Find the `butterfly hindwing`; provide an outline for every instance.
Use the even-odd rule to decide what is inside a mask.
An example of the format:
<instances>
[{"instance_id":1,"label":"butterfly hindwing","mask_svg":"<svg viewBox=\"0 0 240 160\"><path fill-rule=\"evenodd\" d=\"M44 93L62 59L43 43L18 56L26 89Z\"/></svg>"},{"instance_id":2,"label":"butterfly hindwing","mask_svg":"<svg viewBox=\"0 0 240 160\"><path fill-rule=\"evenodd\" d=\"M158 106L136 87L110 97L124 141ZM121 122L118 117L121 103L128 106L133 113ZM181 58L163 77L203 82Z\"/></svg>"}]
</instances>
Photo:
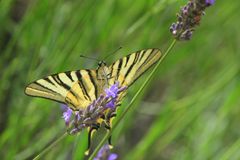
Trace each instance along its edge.
<instances>
[{"instance_id":1,"label":"butterfly hindwing","mask_svg":"<svg viewBox=\"0 0 240 160\"><path fill-rule=\"evenodd\" d=\"M99 83L96 77L96 70L80 70L76 71L71 71L55 74L42 79L36 80L38 81L33 82L26 87L25 92L27 95L41 97L54 100L59 102L68 104L73 110L78 110L78 109L87 107L90 103L98 97L98 87Z\"/></svg>"}]
</instances>

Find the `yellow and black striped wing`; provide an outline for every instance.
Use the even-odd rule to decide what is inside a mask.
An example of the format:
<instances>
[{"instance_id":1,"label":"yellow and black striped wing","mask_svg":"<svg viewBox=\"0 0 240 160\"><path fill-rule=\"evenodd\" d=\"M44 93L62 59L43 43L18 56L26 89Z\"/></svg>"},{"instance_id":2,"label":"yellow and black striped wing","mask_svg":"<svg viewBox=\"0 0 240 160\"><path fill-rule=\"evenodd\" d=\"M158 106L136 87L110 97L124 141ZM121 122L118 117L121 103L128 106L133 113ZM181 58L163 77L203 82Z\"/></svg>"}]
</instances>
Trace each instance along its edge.
<instances>
[{"instance_id":1,"label":"yellow and black striped wing","mask_svg":"<svg viewBox=\"0 0 240 160\"><path fill-rule=\"evenodd\" d=\"M111 86L116 80L120 82L120 86L125 86L129 87L132 84L146 71L161 58L161 53L159 49L147 49L145 50L141 50L134 53L132 53L127 56L120 59L116 61L111 65L109 67L110 72L112 77L109 82Z\"/></svg>"},{"instance_id":2,"label":"yellow and black striped wing","mask_svg":"<svg viewBox=\"0 0 240 160\"><path fill-rule=\"evenodd\" d=\"M100 83L97 79L96 70L79 70L77 71L70 71L62 73L60 73L48 76L44 78L31 83L26 87L25 92L27 95L45 98L53 100L64 103L68 105L74 110L84 109L85 108L94 100L99 96L99 89Z\"/></svg>"}]
</instances>

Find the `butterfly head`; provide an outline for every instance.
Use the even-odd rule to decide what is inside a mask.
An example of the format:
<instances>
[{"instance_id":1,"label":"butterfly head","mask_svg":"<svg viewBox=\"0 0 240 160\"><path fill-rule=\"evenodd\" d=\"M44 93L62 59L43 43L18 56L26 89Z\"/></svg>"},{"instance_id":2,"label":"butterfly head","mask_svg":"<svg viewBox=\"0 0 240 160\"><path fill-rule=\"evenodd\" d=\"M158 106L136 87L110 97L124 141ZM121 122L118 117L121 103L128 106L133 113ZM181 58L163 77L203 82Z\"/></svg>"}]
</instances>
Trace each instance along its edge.
<instances>
[{"instance_id":1,"label":"butterfly head","mask_svg":"<svg viewBox=\"0 0 240 160\"><path fill-rule=\"evenodd\" d=\"M98 64L98 68L102 68L102 67L106 66L106 62L104 61L99 61Z\"/></svg>"}]
</instances>

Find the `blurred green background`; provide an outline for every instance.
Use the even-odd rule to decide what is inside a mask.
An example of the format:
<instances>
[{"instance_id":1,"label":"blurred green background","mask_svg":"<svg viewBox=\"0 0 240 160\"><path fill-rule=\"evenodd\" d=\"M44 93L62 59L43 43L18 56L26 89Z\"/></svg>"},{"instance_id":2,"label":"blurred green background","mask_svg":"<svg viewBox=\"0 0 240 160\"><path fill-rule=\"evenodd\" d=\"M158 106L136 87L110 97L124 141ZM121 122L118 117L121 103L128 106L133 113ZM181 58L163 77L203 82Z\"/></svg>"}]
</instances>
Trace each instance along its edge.
<instances>
[{"instance_id":1,"label":"blurred green background","mask_svg":"<svg viewBox=\"0 0 240 160\"><path fill-rule=\"evenodd\" d=\"M176 19L176 13L187 1L168 0L132 1L125 0L117 1L107 0L101 1L87 0L43 0L39 1L23 0L1 0L0 5L0 75L1 79L0 88L0 157L4 159L30 159L66 131L60 108L58 103L43 99L29 97L24 94L24 88L29 82L57 72L97 67L97 62L79 57L80 54L101 59L110 54L119 47L124 47L118 53L108 59L109 63L134 51L147 48L160 48L164 53L173 39L169 31L169 27ZM160 160L180 160L203 160L207 159L216 160L240 159L240 124L240 77L239 66L240 54L239 49L240 35L239 28L240 24L238 12L240 2L225 3L218 0L213 6L208 8L191 41L178 43L163 62L152 82L137 100L132 108L113 134L114 153L119 154L119 159L130 160ZM87 141L87 134L84 132L77 136L68 136L46 154L42 159L83 159ZM148 73L130 89L119 112L121 112L134 95Z\"/></svg>"}]
</instances>

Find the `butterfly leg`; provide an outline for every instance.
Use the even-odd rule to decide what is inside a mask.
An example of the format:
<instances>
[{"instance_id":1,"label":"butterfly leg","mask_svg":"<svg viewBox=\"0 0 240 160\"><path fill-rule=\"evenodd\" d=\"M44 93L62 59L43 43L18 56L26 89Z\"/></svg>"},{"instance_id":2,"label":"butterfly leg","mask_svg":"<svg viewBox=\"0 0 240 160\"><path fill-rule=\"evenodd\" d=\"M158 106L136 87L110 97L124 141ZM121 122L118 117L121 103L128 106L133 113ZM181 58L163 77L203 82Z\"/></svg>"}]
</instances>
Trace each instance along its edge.
<instances>
[{"instance_id":1,"label":"butterfly leg","mask_svg":"<svg viewBox=\"0 0 240 160\"><path fill-rule=\"evenodd\" d=\"M108 142L110 150L112 148L113 148L111 140L112 136L110 135L109 139L108 137ZM109 124L107 124L108 122L105 124L105 127L109 133L110 129L111 131L111 125Z\"/></svg>"},{"instance_id":2,"label":"butterfly leg","mask_svg":"<svg viewBox=\"0 0 240 160\"><path fill-rule=\"evenodd\" d=\"M100 124L92 124L92 126L88 128L88 147L86 151L85 150L85 155L88 155L89 153L89 152L91 145L91 140L94 132L98 130L100 126Z\"/></svg>"},{"instance_id":3,"label":"butterfly leg","mask_svg":"<svg viewBox=\"0 0 240 160\"><path fill-rule=\"evenodd\" d=\"M116 116L116 113L114 112L112 112L108 114L105 121L105 127L109 133L109 131L111 131L112 126L112 122L113 118L117 117ZM110 137L108 139L109 147L110 149L113 148L111 140L112 140L112 135L110 135Z\"/></svg>"}]
</instances>

